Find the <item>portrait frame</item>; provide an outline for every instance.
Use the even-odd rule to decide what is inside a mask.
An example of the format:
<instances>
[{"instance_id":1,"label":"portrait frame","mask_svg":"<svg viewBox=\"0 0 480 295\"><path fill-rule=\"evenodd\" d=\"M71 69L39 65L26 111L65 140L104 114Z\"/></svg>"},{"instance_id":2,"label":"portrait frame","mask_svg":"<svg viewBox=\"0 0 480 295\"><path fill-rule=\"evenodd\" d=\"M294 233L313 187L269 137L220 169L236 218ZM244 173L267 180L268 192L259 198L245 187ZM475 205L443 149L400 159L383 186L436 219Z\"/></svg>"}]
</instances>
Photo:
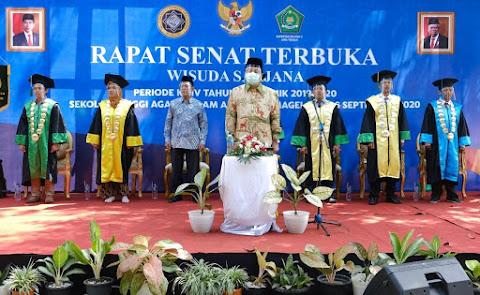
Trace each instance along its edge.
<instances>
[{"instance_id":1,"label":"portrait frame","mask_svg":"<svg viewBox=\"0 0 480 295\"><path fill-rule=\"evenodd\" d=\"M455 54L455 12L417 12L417 54ZM436 18L439 22L440 27L439 32L439 36L434 44L435 48L431 48L425 43L427 38L431 39L428 34L428 29L429 19ZM449 39L445 42L445 37ZM439 41L440 37L443 39Z\"/></svg>"},{"instance_id":2,"label":"portrait frame","mask_svg":"<svg viewBox=\"0 0 480 295\"><path fill-rule=\"evenodd\" d=\"M45 8L6 8L6 51L23 52L41 52L46 51L46 12ZM22 19L24 14L32 14L34 18L34 23L33 34L38 35L38 39L34 36L32 41L34 45L30 46L27 44L22 43L19 46L18 39L14 42L14 36L17 34L22 34L23 30L23 21Z\"/></svg>"}]
</instances>

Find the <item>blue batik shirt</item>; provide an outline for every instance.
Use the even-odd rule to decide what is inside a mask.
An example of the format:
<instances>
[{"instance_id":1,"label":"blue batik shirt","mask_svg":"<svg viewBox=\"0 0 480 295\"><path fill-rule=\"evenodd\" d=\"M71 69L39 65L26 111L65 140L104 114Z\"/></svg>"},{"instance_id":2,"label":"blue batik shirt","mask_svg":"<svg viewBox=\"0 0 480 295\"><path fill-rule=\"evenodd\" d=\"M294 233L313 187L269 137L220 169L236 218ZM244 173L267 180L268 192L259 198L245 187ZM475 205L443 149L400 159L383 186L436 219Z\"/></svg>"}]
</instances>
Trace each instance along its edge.
<instances>
[{"instance_id":1,"label":"blue batik shirt","mask_svg":"<svg viewBox=\"0 0 480 295\"><path fill-rule=\"evenodd\" d=\"M194 150L198 149L199 144L205 144L208 131L208 123L206 113L202 102L192 97L188 100L185 100L182 96L171 101L165 124L164 133L165 142L171 142L172 148L178 148Z\"/></svg>"}]
</instances>

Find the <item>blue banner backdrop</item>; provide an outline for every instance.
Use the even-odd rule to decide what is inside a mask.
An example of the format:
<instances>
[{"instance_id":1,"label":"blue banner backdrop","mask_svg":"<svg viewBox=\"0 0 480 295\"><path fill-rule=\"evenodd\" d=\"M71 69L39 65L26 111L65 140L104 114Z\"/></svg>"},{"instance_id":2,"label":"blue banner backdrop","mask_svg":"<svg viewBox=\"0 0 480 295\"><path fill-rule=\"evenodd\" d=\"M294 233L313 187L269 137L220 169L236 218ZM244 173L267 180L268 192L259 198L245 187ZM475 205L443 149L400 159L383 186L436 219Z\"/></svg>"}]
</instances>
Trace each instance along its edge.
<instances>
[{"instance_id":1,"label":"blue banner backdrop","mask_svg":"<svg viewBox=\"0 0 480 295\"><path fill-rule=\"evenodd\" d=\"M432 81L445 77L455 77L461 81L455 85L456 101L463 104L473 143L468 153L470 170L476 170L474 160L480 142L478 104L480 60L474 49L480 47L479 24L473 21L480 10L480 2L463 0L412 1L356 1L352 0L332 1L252 1L242 0L178 1L128 0L102 1L91 0L73 1L2 0L5 9L0 10L0 22L8 28L0 33L0 56L11 65L11 93L9 106L0 113L1 139L0 152L9 189L21 180L21 153L14 144L14 135L23 104L30 99L29 75L36 73L51 76L57 85L48 95L60 104L69 131L74 134L73 190L82 192L84 183L94 184L95 160L93 149L84 141L98 103L107 97L103 80L105 72L123 75L131 84L124 90L124 98L136 101L136 110L145 146L144 158L145 168L143 189L149 192L153 181L162 189L165 160L163 130L169 101L179 96L179 79L186 73L195 79L195 97L204 101L209 122L208 146L211 150L212 175L218 174L222 157L226 149L224 134L225 109L230 90L242 83L244 65L249 56L262 57L267 76L263 84L278 90L281 106L281 119L287 139L280 143L281 162L294 166L296 161L296 149L289 144L295 122L308 91L306 79L316 75L325 75L333 78L328 87L330 100L338 103L351 141L342 148L341 158L343 170L342 192L348 183L358 192L359 184L357 169L358 159L355 143L365 108L365 99L379 91L369 76L380 70L389 69L399 73L394 82L394 93L403 98L413 140L406 143L406 190L411 190L418 178L415 139L419 132L427 102L438 98L437 89L432 86ZM44 8L45 44L39 46L39 51L19 51L11 44L14 24L10 9ZM441 31L451 39L447 50L423 49L425 20L438 14L442 24ZM467 190L480 190L479 175L469 170ZM38 21L35 28L41 30L42 23ZM56 189L63 189L60 181Z\"/></svg>"}]
</instances>

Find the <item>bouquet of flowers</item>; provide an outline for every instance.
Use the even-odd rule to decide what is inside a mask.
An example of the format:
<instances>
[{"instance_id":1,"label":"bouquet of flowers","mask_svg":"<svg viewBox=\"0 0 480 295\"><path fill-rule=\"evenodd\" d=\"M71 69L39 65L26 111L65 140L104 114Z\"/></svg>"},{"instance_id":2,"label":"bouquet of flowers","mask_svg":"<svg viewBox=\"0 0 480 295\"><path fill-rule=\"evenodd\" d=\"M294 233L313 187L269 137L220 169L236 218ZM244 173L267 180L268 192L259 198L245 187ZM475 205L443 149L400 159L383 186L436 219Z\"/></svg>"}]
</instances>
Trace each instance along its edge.
<instances>
[{"instance_id":1,"label":"bouquet of flowers","mask_svg":"<svg viewBox=\"0 0 480 295\"><path fill-rule=\"evenodd\" d=\"M256 159L262 156L268 155L266 154L267 149L264 144L263 144L255 137L251 135L244 135L240 140L233 150L229 155L236 156L239 162L244 163L250 163L251 159Z\"/></svg>"}]
</instances>

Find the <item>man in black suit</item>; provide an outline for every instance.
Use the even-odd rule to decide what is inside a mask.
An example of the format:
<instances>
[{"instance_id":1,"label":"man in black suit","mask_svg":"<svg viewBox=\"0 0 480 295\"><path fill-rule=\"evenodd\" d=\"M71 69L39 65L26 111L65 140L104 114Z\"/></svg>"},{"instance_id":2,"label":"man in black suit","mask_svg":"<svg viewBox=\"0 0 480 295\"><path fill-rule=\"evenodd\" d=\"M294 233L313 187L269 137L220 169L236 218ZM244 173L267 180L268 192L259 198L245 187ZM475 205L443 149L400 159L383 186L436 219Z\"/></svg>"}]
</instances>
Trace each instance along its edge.
<instances>
[{"instance_id":1,"label":"man in black suit","mask_svg":"<svg viewBox=\"0 0 480 295\"><path fill-rule=\"evenodd\" d=\"M35 28L34 16L31 14L24 14L22 19L23 23L23 30L21 33L17 34L13 37L13 46L39 46L39 35L33 32L34 26Z\"/></svg>"},{"instance_id":2,"label":"man in black suit","mask_svg":"<svg viewBox=\"0 0 480 295\"><path fill-rule=\"evenodd\" d=\"M424 40L423 48L426 49L448 49L448 37L439 34L440 28L440 23L438 19L436 18L431 18L429 19L428 30L429 36L425 37Z\"/></svg>"}]
</instances>

